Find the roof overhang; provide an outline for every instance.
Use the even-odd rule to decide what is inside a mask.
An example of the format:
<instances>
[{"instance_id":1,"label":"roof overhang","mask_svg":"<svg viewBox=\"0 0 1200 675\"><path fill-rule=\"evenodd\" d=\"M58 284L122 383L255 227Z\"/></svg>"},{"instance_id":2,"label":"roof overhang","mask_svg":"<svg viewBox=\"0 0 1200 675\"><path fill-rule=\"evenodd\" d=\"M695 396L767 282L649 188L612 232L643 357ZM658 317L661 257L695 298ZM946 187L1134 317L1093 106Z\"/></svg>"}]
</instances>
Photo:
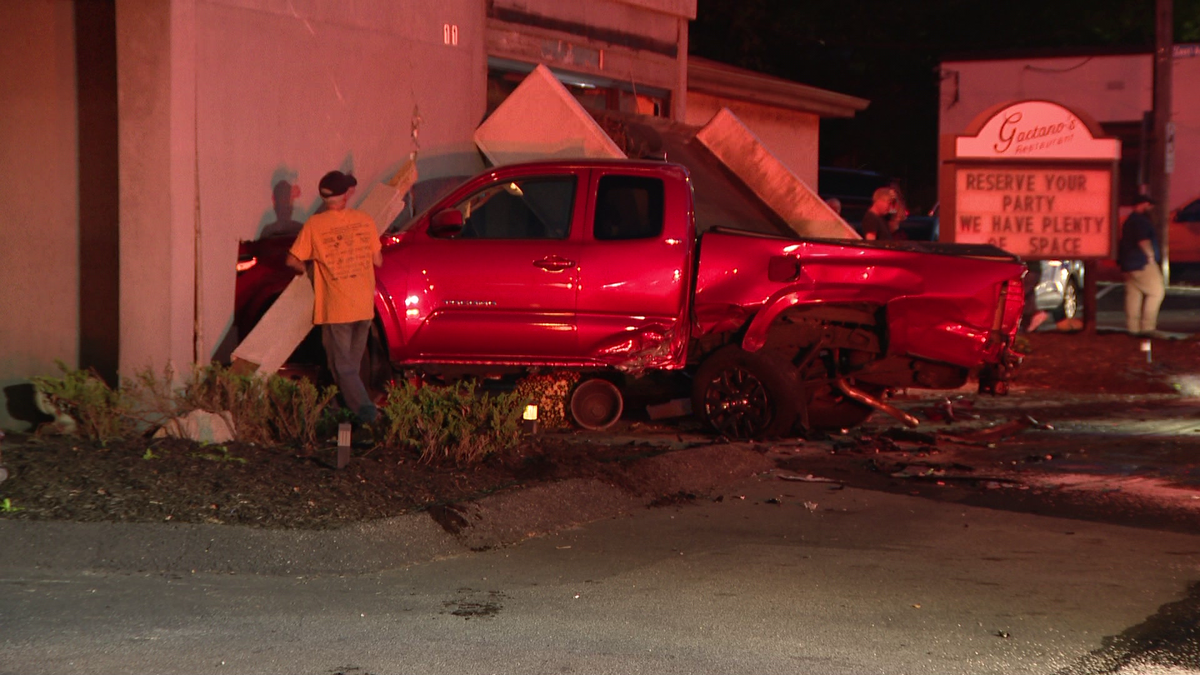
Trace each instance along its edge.
<instances>
[{"instance_id":1,"label":"roof overhang","mask_svg":"<svg viewBox=\"0 0 1200 675\"><path fill-rule=\"evenodd\" d=\"M849 118L868 107L869 100L814 87L696 57L688 56L688 91L758 104L764 104L797 111L815 114L823 118Z\"/></svg>"}]
</instances>

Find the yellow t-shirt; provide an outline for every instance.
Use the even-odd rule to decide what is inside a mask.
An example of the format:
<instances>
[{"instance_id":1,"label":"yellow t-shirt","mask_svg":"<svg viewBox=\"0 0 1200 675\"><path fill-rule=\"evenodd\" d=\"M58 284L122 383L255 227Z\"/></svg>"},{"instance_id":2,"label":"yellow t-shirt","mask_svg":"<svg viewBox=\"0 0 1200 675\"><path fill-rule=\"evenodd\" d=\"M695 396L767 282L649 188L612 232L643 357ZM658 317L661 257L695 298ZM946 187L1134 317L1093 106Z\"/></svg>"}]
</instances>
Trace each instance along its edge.
<instances>
[{"instance_id":1,"label":"yellow t-shirt","mask_svg":"<svg viewBox=\"0 0 1200 675\"><path fill-rule=\"evenodd\" d=\"M314 301L314 324L345 323L372 318L375 281L373 258L375 253L381 250L381 242L375 222L367 213L354 209L342 209L315 214L307 220L290 250L291 254L303 261L313 260Z\"/></svg>"}]
</instances>

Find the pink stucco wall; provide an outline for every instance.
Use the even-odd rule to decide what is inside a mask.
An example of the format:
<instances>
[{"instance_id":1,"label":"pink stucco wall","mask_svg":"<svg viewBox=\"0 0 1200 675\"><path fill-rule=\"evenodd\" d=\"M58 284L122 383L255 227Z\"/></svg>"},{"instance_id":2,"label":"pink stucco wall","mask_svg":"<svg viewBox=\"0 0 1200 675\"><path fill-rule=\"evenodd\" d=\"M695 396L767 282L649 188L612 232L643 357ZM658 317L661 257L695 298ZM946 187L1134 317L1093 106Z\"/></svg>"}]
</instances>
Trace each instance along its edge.
<instances>
[{"instance_id":1,"label":"pink stucco wall","mask_svg":"<svg viewBox=\"0 0 1200 675\"><path fill-rule=\"evenodd\" d=\"M0 163L6 193L0 229L0 389L23 382L31 375L56 375L55 358L74 365L78 354L79 279L78 164L75 110L76 91L72 5L55 0L12 0L0 3L0 25L8 27L0 45ZM0 406L0 426L12 427L6 406Z\"/></svg>"}]
</instances>

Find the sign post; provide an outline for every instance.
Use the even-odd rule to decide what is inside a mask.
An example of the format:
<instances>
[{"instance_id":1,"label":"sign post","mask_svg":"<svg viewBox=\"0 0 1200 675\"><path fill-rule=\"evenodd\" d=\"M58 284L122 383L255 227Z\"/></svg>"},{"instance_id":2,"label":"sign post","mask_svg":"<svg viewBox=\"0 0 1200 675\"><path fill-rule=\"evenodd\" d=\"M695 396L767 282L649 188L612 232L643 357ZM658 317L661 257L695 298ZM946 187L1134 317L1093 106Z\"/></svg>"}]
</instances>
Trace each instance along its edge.
<instances>
[{"instance_id":1,"label":"sign post","mask_svg":"<svg viewBox=\"0 0 1200 675\"><path fill-rule=\"evenodd\" d=\"M942 137L939 188L942 218L941 239L950 241L994 245L1028 260L1085 260L1084 321L1089 331L1095 329L1095 260L1114 258L1120 224L1116 222L1116 183L1120 146L1118 140L1099 137L1097 124L1087 117L1051 101L1033 100L1003 103L983 113L973 121L965 134Z\"/></svg>"}]
</instances>

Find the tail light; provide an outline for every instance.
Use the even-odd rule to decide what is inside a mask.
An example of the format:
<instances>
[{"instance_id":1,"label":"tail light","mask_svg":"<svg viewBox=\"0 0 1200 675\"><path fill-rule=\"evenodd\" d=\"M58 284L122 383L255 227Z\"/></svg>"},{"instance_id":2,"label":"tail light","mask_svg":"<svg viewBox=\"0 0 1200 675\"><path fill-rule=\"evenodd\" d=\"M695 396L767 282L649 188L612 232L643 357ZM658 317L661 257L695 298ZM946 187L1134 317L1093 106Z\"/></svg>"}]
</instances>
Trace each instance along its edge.
<instances>
[{"instance_id":1,"label":"tail light","mask_svg":"<svg viewBox=\"0 0 1200 675\"><path fill-rule=\"evenodd\" d=\"M1007 281L1003 284L997 304L995 317L993 325L993 329L1011 337L1017 333L1023 313L1024 301L1024 286L1021 279Z\"/></svg>"},{"instance_id":2,"label":"tail light","mask_svg":"<svg viewBox=\"0 0 1200 675\"><path fill-rule=\"evenodd\" d=\"M252 256L248 258L239 259L236 265L236 269L237 273L242 273L254 267L258 262L257 257Z\"/></svg>"}]
</instances>

